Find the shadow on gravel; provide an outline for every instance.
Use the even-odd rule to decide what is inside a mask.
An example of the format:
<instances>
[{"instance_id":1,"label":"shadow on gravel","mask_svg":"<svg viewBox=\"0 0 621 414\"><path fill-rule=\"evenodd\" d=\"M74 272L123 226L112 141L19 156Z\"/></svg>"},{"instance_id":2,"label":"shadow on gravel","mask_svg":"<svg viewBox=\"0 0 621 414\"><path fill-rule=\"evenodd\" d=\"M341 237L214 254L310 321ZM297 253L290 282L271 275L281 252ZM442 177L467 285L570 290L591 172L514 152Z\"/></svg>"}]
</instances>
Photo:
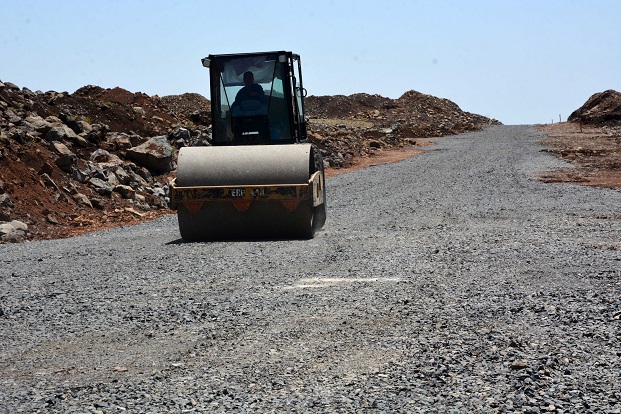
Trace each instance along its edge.
<instances>
[{"instance_id":1,"label":"shadow on gravel","mask_svg":"<svg viewBox=\"0 0 621 414\"><path fill-rule=\"evenodd\" d=\"M310 239L304 238L252 238L230 239L199 240L195 241L187 241L179 237L178 239L167 242L166 245L194 244L204 244L224 242L227 243L251 243L272 242L295 241L307 241Z\"/></svg>"}]
</instances>

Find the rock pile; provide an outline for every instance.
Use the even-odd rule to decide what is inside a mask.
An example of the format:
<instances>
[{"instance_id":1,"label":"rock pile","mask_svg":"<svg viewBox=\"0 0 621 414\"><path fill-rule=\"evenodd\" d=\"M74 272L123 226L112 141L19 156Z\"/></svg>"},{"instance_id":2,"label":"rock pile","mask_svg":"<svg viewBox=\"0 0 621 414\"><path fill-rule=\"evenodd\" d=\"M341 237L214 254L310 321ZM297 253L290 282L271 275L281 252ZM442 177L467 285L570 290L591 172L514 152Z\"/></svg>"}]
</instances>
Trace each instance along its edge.
<instances>
[{"instance_id":1,"label":"rock pile","mask_svg":"<svg viewBox=\"0 0 621 414\"><path fill-rule=\"evenodd\" d=\"M606 90L606 91L594 94L579 108L568 117L568 122L580 122L587 124L598 126L607 126L612 127L617 126L621 126L621 93L614 90Z\"/></svg>"},{"instance_id":2,"label":"rock pile","mask_svg":"<svg viewBox=\"0 0 621 414\"><path fill-rule=\"evenodd\" d=\"M412 90L407 92L395 100L377 95L372 95L360 93L348 96L310 96L305 100L307 113L311 119L311 140L323 150L328 166L339 167L345 166L357 158L366 156L380 149L393 149L416 144L417 138L451 135L459 133L479 130L486 125L500 125L499 121L463 111L452 101L420 93Z\"/></svg>"},{"instance_id":3,"label":"rock pile","mask_svg":"<svg viewBox=\"0 0 621 414\"><path fill-rule=\"evenodd\" d=\"M161 97L132 92L119 88L106 89L90 85L81 88L73 93L32 91L9 82L0 82L0 242L66 237L88 231L146 220L168 212L168 185L174 174L177 150L184 146L211 145L210 101L197 93ZM451 101L411 91L395 100L376 95L327 96L306 98L307 112L310 118L309 140L321 148L328 167L344 167L379 150L415 145L418 138L445 135L475 130L498 121L465 112Z\"/></svg>"},{"instance_id":4,"label":"rock pile","mask_svg":"<svg viewBox=\"0 0 621 414\"><path fill-rule=\"evenodd\" d=\"M210 137L210 127L205 121L209 112L208 100L198 96L150 97L141 93L132 93L121 88L105 89L94 86L83 87L73 94L53 92L34 92L7 82L0 82L0 241L9 241L70 236L90 227L106 227L139 220L168 212L168 184L175 166L176 151L180 146L207 144Z\"/></svg>"}]
</instances>

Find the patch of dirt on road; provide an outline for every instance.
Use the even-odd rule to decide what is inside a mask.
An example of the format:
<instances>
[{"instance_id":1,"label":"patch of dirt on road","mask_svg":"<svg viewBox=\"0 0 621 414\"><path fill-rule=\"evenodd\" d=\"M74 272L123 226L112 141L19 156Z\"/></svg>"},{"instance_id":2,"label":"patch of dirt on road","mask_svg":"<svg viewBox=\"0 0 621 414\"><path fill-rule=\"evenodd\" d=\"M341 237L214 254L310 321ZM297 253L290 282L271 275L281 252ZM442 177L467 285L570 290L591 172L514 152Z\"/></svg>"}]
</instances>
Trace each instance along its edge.
<instances>
[{"instance_id":1,"label":"patch of dirt on road","mask_svg":"<svg viewBox=\"0 0 621 414\"><path fill-rule=\"evenodd\" d=\"M545 150L555 154L560 158L571 163L571 167L565 169L543 173L540 177L546 183L572 183L597 187L610 188L621 188L621 126L604 126L582 125L578 123L567 122L540 126L540 130L546 134L549 138L542 143L550 148Z\"/></svg>"},{"instance_id":2,"label":"patch of dirt on road","mask_svg":"<svg viewBox=\"0 0 621 414\"><path fill-rule=\"evenodd\" d=\"M424 152L423 147L433 144L429 141L422 142L417 142L415 145L406 147L400 149L386 150L379 149L364 157L359 158L351 165L347 167L337 168L330 168L326 169L325 174L326 177L332 177L340 174L387 163L399 162Z\"/></svg>"}]
</instances>

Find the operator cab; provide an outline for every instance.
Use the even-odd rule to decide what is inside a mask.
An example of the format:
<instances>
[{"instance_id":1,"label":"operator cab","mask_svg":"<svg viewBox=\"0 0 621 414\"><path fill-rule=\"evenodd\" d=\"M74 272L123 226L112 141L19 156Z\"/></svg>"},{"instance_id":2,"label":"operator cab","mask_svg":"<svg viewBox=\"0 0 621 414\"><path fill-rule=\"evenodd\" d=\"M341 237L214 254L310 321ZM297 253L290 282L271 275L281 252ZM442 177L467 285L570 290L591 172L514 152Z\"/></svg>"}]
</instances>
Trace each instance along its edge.
<instances>
[{"instance_id":1,"label":"operator cab","mask_svg":"<svg viewBox=\"0 0 621 414\"><path fill-rule=\"evenodd\" d=\"M213 145L278 144L296 143L305 140L307 135L303 99L306 91L303 89L300 56L289 52L267 52L231 55L210 55L202 60L203 66L210 68L211 105L213 124Z\"/></svg>"}]
</instances>

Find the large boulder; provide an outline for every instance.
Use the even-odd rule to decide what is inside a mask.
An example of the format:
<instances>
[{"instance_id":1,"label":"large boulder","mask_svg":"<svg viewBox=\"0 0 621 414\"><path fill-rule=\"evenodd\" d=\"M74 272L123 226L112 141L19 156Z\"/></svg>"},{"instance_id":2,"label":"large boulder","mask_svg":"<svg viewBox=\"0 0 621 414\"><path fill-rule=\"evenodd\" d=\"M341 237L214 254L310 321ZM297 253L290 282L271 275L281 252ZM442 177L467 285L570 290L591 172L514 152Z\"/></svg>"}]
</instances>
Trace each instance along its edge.
<instances>
[{"instance_id":1,"label":"large boulder","mask_svg":"<svg viewBox=\"0 0 621 414\"><path fill-rule=\"evenodd\" d=\"M127 150L127 157L133 161L157 173L165 173L171 171L173 162L173 148L168 142L166 136L159 136L150 139L146 142L140 145Z\"/></svg>"},{"instance_id":2,"label":"large boulder","mask_svg":"<svg viewBox=\"0 0 621 414\"><path fill-rule=\"evenodd\" d=\"M77 146L82 147L88 147L88 141L82 137L77 135L72 129L65 125L60 125L62 126L57 126L50 129L45 136L46 140L51 142L56 141L62 142L63 141L68 141Z\"/></svg>"},{"instance_id":3,"label":"large boulder","mask_svg":"<svg viewBox=\"0 0 621 414\"><path fill-rule=\"evenodd\" d=\"M13 203L8 194L0 193L0 207L6 207L10 208L13 207Z\"/></svg>"},{"instance_id":4,"label":"large boulder","mask_svg":"<svg viewBox=\"0 0 621 414\"><path fill-rule=\"evenodd\" d=\"M56 141L60 142L77 138L77 134L72 130L68 127L64 125L59 126L55 126L49 130L45 137L47 141L53 142Z\"/></svg>"},{"instance_id":5,"label":"large boulder","mask_svg":"<svg viewBox=\"0 0 621 414\"><path fill-rule=\"evenodd\" d=\"M111 195L114 187L107 182L99 178L91 178L87 181L93 189L99 194L103 196L109 196Z\"/></svg>"},{"instance_id":6,"label":"large boulder","mask_svg":"<svg viewBox=\"0 0 621 414\"><path fill-rule=\"evenodd\" d=\"M13 111L12 110L8 110L4 113L7 118L8 122L13 124L15 125L19 125L22 123L23 119Z\"/></svg>"},{"instance_id":7,"label":"large boulder","mask_svg":"<svg viewBox=\"0 0 621 414\"><path fill-rule=\"evenodd\" d=\"M74 201L80 205L92 208L93 206L91 202L86 195L85 195L81 193L77 193L72 196L72 197Z\"/></svg>"},{"instance_id":8,"label":"large boulder","mask_svg":"<svg viewBox=\"0 0 621 414\"><path fill-rule=\"evenodd\" d=\"M136 198L136 194L135 190L131 187L126 185L119 184L114 187L114 191L118 193L125 199L134 199Z\"/></svg>"},{"instance_id":9,"label":"large boulder","mask_svg":"<svg viewBox=\"0 0 621 414\"><path fill-rule=\"evenodd\" d=\"M113 154L106 150L100 148L92 152L90 156L90 160L98 163L113 166L122 165L122 161L117 155Z\"/></svg>"},{"instance_id":10,"label":"large boulder","mask_svg":"<svg viewBox=\"0 0 621 414\"><path fill-rule=\"evenodd\" d=\"M78 158L74 153L70 151L68 147L62 143L57 141L52 141L49 146L50 150L57 154L58 158L56 159L55 164L62 170L66 172L70 173L77 167L78 163Z\"/></svg>"},{"instance_id":11,"label":"large boulder","mask_svg":"<svg viewBox=\"0 0 621 414\"><path fill-rule=\"evenodd\" d=\"M44 135L45 135L52 129L53 125L44 119L37 115L31 115L26 117L25 121L32 125L36 131Z\"/></svg>"},{"instance_id":12,"label":"large boulder","mask_svg":"<svg viewBox=\"0 0 621 414\"><path fill-rule=\"evenodd\" d=\"M0 240L4 241L15 242L20 242L24 240L28 231L28 227L24 222L13 220L9 222L0 222Z\"/></svg>"},{"instance_id":13,"label":"large boulder","mask_svg":"<svg viewBox=\"0 0 621 414\"><path fill-rule=\"evenodd\" d=\"M61 155L56 159L55 164L62 170L68 173L72 173L78 166L78 157L74 154L69 154L65 155Z\"/></svg>"},{"instance_id":14,"label":"large boulder","mask_svg":"<svg viewBox=\"0 0 621 414\"><path fill-rule=\"evenodd\" d=\"M15 84L11 82L4 82L4 84L6 88L7 89L14 92L18 92L20 89L20 87Z\"/></svg>"}]
</instances>

